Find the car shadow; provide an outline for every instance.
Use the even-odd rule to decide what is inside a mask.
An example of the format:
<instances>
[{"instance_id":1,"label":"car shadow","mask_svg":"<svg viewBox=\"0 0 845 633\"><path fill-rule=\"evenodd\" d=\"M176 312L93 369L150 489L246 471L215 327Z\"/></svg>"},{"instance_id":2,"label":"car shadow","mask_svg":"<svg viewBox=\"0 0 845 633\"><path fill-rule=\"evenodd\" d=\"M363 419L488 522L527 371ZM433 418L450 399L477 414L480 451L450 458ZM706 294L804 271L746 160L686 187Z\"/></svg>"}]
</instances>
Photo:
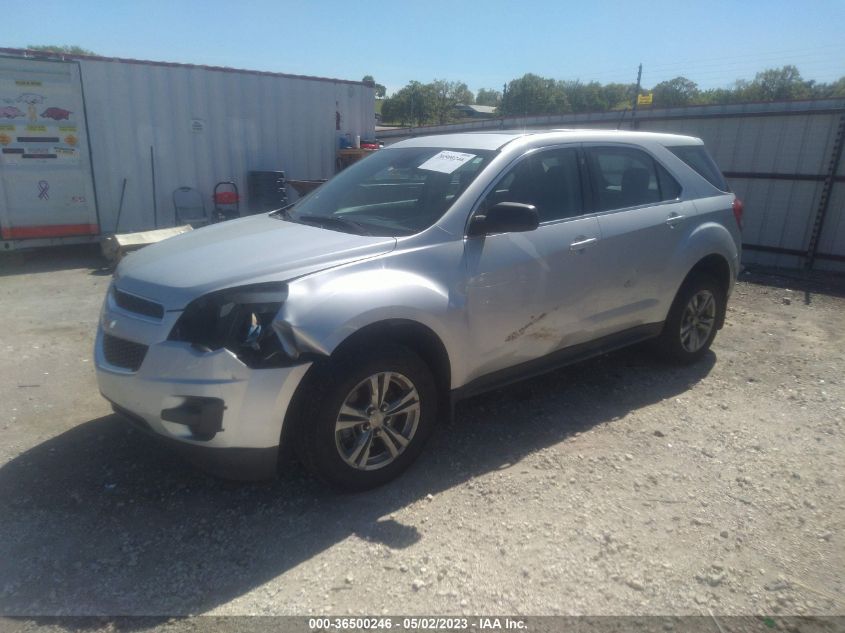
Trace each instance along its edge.
<instances>
[{"instance_id":1,"label":"car shadow","mask_svg":"<svg viewBox=\"0 0 845 633\"><path fill-rule=\"evenodd\" d=\"M228 602L281 575L353 535L398 551L426 538L415 526L404 524L392 515L410 504L516 462L535 451L564 442L574 434L602 424L611 424L630 412L684 392L707 375L716 361L712 351L697 365L680 368L657 362L639 346L541 376L459 404L455 421L438 427L419 461L401 478L373 492L343 495L329 490L295 467L269 483L241 484L214 479L197 471L113 415L91 420L28 450L0 468L0 600L1 614L24 616L69 615L160 615L199 614Z\"/></svg>"}]
</instances>

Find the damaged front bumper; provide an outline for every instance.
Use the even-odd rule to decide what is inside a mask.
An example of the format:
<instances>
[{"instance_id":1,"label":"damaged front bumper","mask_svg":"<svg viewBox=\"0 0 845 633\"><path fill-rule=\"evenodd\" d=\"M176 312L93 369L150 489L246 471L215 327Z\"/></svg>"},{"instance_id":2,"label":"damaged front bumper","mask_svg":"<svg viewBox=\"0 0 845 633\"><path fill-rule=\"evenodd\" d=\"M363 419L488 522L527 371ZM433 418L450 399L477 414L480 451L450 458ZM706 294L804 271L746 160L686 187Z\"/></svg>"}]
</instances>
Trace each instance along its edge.
<instances>
[{"instance_id":1,"label":"damaged front bumper","mask_svg":"<svg viewBox=\"0 0 845 633\"><path fill-rule=\"evenodd\" d=\"M131 420L135 425L177 447L193 461L218 474L232 479L259 479L274 476L284 418L294 393L311 364L306 362L280 367L250 369L226 348L213 351L201 351L188 343L166 340L175 316L166 315L161 321L129 315L107 299L94 345L97 378L101 394L111 402L115 410Z\"/></svg>"}]
</instances>

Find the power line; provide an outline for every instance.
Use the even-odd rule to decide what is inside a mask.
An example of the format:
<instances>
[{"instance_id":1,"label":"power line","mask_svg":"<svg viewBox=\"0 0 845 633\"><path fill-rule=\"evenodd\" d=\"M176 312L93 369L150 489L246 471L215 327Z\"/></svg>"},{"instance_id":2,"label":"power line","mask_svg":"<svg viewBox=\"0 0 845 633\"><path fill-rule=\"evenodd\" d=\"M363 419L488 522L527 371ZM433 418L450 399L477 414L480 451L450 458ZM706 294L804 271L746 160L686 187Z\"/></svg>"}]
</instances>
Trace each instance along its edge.
<instances>
[{"instance_id":1,"label":"power line","mask_svg":"<svg viewBox=\"0 0 845 633\"><path fill-rule=\"evenodd\" d=\"M786 49L756 52L751 54L742 55L743 59L754 60L752 59L777 57L785 55L815 54L819 53L824 49L836 48L844 51L845 49L841 43L804 48L794 49ZM707 57L703 58L700 56L693 58L672 60L674 61L667 66L672 66L680 64L686 64L699 61L714 62L725 60L735 60L739 55L737 52L731 55L716 57ZM654 65L646 63L647 67L657 69L668 64L662 64L658 62Z\"/></svg>"},{"instance_id":2,"label":"power line","mask_svg":"<svg viewBox=\"0 0 845 633\"><path fill-rule=\"evenodd\" d=\"M649 75L664 75L677 73L691 75L705 75L722 74L736 72L743 72L752 67L757 66L755 72L766 69L766 63L753 60L749 60L718 66L706 66L697 67L681 65L657 69L644 64L645 68ZM796 66L799 70L811 68L815 70L838 72L845 74L845 63L837 63L831 64L829 60L822 60L805 60L790 64ZM627 75L631 69L620 69L616 71L608 71L600 73L591 73L587 76L591 79L603 79L607 77L615 77Z\"/></svg>"},{"instance_id":3,"label":"power line","mask_svg":"<svg viewBox=\"0 0 845 633\"><path fill-rule=\"evenodd\" d=\"M797 49L794 51L775 51L764 53L754 53L746 55L742 55L741 60L748 62L764 61L772 59L779 59L786 57L793 59L805 57L812 57L829 54L819 49ZM738 56L736 55L721 57L711 57L682 60L674 60L670 63L658 63L653 65L649 64L648 67L658 70L665 68L670 68L680 66L699 65L701 64L710 65L736 61ZM836 48L845 51L845 47L837 43Z\"/></svg>"},{"instance_id":4,"label":"power line","mask_svg":"<svg viewBox=\"0 0 845 633\"><path fill-rule=\"evenodd\" d=\"M776 51L742 56L742 60L737 60L737 54L729 56L706 58L699 57L687 60L676 60L671 63L656 64L652 65L644 62L644 67L650 72L661 73L668 70L679 69L692 71L698 69L742 67L754 64L780 60L785 56L789 56L793 59L800 58L816 57L823 54L820 49L843 48L841 44L827 45L811 49L799 49ZM605 76L627 74L630 70L620 69L607 69L599 70L589 75L597 78ZM830 61L828 58L823 61Z\"/></svg>"},{"instance_id":5,"label":"power line","mask_svg":"<svg viewBox=\"0 0 845 633\"><path fill-rule=\"evenodd\" d=\"M766 68L758 68L752 71L746 66L735 66L703 70L679 69L680 72L655 71L644 65L644 70L649 80L645 81L646 85L664 80L667 76L681 75L696 82L721 77L728 83L743 80L753 81L758 73L768 69ZM836 75L845 77L845 65L830 66L827 62L818 61L796 65L804 80L813 79L807 74L820 75L830 75L832 80L837 79ZM596 81L600 83L628 83L626 76L631 70L619 70L613 74L595 75L583 75L566 81L578 81L585 83Z\"/></svg>"}]
</instances>

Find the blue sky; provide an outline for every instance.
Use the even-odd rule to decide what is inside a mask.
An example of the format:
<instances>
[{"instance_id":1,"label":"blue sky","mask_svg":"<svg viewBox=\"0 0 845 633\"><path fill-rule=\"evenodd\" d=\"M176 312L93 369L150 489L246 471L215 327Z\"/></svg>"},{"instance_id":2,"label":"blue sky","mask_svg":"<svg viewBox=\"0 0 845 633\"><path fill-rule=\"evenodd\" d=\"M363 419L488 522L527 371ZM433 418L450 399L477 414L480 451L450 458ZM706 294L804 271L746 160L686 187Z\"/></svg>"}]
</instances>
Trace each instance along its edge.
<instances>
[{"instance_id":1,"label":"blue sky","mask_svg":"<svg viewBox=\"0 0 845 633\"><path fill-rule=\"evenodd\" d=\"M197 0L144 1L39 0L15 4L13 29L4 29L0 46L21 47L30 44L76 44L105 55L225 66L354 79L371 74L391 92L413 79L428 81L435 78L464 81L474 90L485 86L500 89L504 82L528 72L561 79L633 82L638 62L642 62L644 87L683 74L704 88L730 85L736 78L752 78L756 71L789 63L797 65L805 78L828 81L845 75L845 0L693 1L531 1L442 2L438 0L375 1Z\"/></svg>"}]
</instances>

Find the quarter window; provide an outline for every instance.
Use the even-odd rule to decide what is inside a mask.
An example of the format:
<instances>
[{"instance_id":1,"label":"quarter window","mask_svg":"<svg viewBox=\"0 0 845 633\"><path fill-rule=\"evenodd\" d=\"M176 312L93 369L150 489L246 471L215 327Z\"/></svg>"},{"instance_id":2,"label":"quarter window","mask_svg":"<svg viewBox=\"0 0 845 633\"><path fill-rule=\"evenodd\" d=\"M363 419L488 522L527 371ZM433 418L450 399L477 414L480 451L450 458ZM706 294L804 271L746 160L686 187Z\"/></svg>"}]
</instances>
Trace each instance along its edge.
<instances>
[{"instance_id":1,"label":"quarter window","mask_svg":"<svg viewBox=\"0 0 845 633\"><path fill-rule=\"evenodd\" d=\"M719 169L703 145L684 145L682 146L666 147L673 153L690 167L714 186L722 191L731 191Z\"/></svg>"},{"instance_id":2,"label":"quarter window","mask_svg":"<svg viewBox=\"0 0 845 633\"><path fill-rule=\"evenodd\" d=\"M592 147L587 150L591 167L591 180L597 211L603 211L649 204L676 199L680 193L680 187L673 177L648 154L639 150L620 147Z\"/></svg>"},{"instance_id":3,"label":"quarter window","mask_svg":"<svg viewBox=\"0 0 845 633\"><path fill-rule=\"evenodd\" d=\"M517 202L535 205L541 222L556 220L581 215L584 210L577 150L573 148L564 148L544 151L529 155L510 170L497 184L493 192L489 193L481 208L487 209L501 202Z\"/></svg>"}]
</instances>

